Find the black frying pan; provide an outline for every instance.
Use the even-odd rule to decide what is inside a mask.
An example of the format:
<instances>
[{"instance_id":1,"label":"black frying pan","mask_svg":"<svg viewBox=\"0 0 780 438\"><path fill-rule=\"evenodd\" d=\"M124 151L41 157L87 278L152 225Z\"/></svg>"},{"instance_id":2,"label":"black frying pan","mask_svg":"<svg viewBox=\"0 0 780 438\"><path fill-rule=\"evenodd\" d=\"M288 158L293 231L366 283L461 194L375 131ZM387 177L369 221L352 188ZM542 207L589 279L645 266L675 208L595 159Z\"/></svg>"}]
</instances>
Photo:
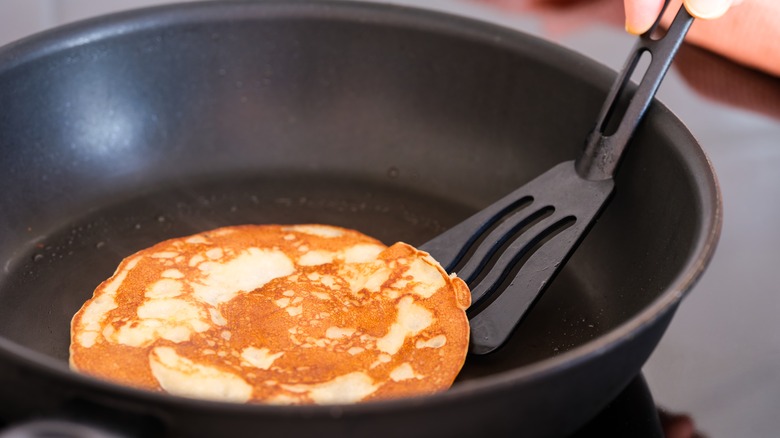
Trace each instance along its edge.
<instances>
[{"instance_id":1,"label":"black frying pan","mask_svg":"<svg viewBox=\"0 0 780 438\"><path fill-rule=\"evenodd\" d=\"M0 415L7 423L46 416L119 424L144 435L451 436L522 433L526 437L565 435L594 415L634 377L659 340L680 300L709 262L720 228L720 198L711 166L691 135L669 111L656 102L641 126L618 174L616 196L598 223L506 347L487 357L470 357L452 390L431 396L346 406L273 407L192 400L121 387L68 371L69 319L125 256L161 240L230 224L320 222L355 228L389 243L400 240L419 245L558 162L577 156L614 74L573 52L513 31L460 18L392 6L313 1L295 2L197 4L157 8L96 19L44 33L0 50L0 184L0 263Z\"/></svg>"}]
</instances>

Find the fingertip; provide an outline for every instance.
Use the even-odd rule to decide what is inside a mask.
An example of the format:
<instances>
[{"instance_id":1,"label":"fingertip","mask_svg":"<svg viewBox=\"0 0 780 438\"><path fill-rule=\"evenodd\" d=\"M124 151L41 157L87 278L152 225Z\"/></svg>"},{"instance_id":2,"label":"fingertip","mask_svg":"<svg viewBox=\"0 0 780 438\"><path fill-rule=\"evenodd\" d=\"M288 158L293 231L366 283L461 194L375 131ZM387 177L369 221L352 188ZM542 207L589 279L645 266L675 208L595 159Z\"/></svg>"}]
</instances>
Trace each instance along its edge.
<instances>
[{"instance_id":1,"label":"fingertip","mask_svg":"<svg viewBox=\"0 0 780 438\"><path fill-rule=\"evenodd\" d=\"M732 0L685 0L684 4L689 13L693 16L700 19L713 19L718 18L725 14L731 6L733 2Z\"/></svg>"},{"instance_id":2,"label":"fingertip","mask_svg":"<svg viewBox=\"0 0 780 438\"><path fill-rule=\"evenodd\" d=\"M626 20L625 27L626 32L635 35L640 35L644 33L649 29L652 24L645 26L640 23L638 23L627 18Z\"/></svg>"},{"instance_id":3,"label":"fingertip","mask_svg":"<svg viewBox=\"0 0 780 438\"><path fill-rule=\"evenodd\" d=\"M624 5L626 16L625 28L627 32L637 35L644 33L649 30L656 20L663 6L663 0L624 0Z\"/></svg>"}]
</instances>

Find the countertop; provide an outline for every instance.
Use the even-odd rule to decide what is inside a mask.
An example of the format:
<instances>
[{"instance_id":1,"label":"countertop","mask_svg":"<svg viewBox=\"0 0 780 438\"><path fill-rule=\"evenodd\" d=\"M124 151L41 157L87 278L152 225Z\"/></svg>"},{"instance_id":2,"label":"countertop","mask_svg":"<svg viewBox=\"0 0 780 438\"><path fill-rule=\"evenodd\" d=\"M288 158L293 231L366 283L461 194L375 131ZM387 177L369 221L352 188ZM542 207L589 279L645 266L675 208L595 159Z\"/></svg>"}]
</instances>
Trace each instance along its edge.
<instances>
[{"instance_id":1,"label":"countertop","mask_svg":"<svg viewBox=\"0 0 780 438\"><path fill-rule=\"evenodd\" d=\"M684 301L667 332L643 370L656 402L665 409L690 415L702 433L711 437L777 437L780 419L776 414L780 401L780 294L775 292L780 281L780 232L775 227L780 221L780 97L780 80L739 66L700 49L685 46L658 93L658 98L688 126L712 161L721 185L724 205L723 233L716 253L706 273ZM392 1L486 20L547 38L619 70L634 40L614 21L620 18L619 1L608 9L598 9L591 19L573 11L548 14L530 11L511 12L481 3L458 0ZM163 3L152 0L3 0L0 4L0 45L52 26L108 12Z\"/></svg>"}]
</instances>

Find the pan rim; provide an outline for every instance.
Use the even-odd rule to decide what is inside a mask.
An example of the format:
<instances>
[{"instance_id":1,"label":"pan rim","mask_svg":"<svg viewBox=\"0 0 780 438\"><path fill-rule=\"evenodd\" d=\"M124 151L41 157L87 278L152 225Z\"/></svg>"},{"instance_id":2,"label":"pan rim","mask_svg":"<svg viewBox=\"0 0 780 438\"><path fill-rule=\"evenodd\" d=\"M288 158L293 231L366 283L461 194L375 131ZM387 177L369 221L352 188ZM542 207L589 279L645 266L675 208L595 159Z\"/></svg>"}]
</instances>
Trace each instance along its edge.
<instances>
[{"instance_id":1,"label":"pan rim","mask_svg":"<svg viewBox=\"0 0 780 438\"><path fill-rule=\"evenodd\" d=\"M61 361L0 336L0 355L21 359L27 365L58 378L89 386L102 394L127 396L161 405L173 405L255 415L262 412L274 415L317 416L386 414L420 405L445 405L460 399L503 391L510 391L528 381L555 374L616 348L621 339L633 337L677 305L701 276L713 255L722 227L722 198L712 164L693 136L668 108L657 101L652 105L648 119L664 125L664 131L673 131L687 140L678 150L700 189L701 216L705 218L690 255L680 272L669 285L652 303L607 333L559 355L507 371L461 383L444 392L430 395L349 405L295 406L248 405L186 398L127 387L73 372ZM406 6L339 0L304 0L291 3L280 0L273 0L260 3L235 1L181 3L138 9L76 22L28 37L0 48L0 74L20 65L54 53L96 41L166 25L187 23L204 19L295 17L325 18L347 20L358 17L367 22L450 33L462 38L476 38L518 52L534 50L536 59L559 69L576 62L582 70L591 73L583 76L586 83L607 91L615 72L583 55L515 29L447 13ZM252 9L255 15L247 14Z\"/></svg>"}]
</instances>

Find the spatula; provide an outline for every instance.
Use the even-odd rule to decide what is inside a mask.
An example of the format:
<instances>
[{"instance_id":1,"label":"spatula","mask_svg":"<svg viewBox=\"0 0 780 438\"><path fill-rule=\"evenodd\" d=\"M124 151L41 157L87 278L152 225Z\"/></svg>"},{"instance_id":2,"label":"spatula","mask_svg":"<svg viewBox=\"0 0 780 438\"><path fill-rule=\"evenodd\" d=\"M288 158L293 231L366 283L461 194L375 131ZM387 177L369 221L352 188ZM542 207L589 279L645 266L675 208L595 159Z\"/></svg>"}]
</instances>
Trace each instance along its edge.
<instances>
[{"instance_id":1,"label":"spatula","mask_svg":"<svg viewBox=\"0 0 780 438\"><path fill-rule=\"evenodd\" d=\"M561 163L478 213L419 247L429 253L449 272L457 273L471 288L472 304L468 311L471 329L470 353L480 355L489 353L503 345L534 303L547 287L582 240L610 198L614 187L613 176L628 143L650 104L693 19L682 6L667 33L661 38L653 38L659 26L660 17L648 32L640 36L620 74L611 89L581 155L575 160ZM637 87L630 80L644 53L650 53L651 61Z\"/></svg>"}]
</instances>

